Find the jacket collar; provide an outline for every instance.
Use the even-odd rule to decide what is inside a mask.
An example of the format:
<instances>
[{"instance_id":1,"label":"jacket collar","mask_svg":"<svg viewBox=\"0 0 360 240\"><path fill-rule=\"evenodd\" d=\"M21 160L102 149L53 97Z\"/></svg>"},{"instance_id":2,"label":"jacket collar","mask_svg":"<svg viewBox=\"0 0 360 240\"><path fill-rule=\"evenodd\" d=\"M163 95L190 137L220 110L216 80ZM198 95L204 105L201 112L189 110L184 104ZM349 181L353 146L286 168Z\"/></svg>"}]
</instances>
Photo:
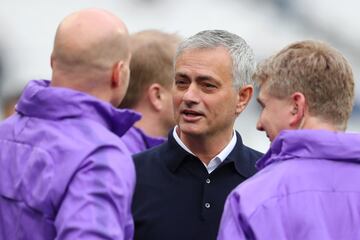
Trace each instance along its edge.
<instances>
[{"instance_id":1,"label":"jacket collar","mask_svg":"<svg viewBox=\"0 0 360 240\"><path fill-rule=\"evenodd\" d=\"M360 138L360 134L356 133L347 133L322 130L284 130L274 140L268 152L256 163L256 168L261 169L272 163L296 158L311 159L324 159L337 161L360 162Z\"/></svg>"},{"instance_id":2,"label":"jacket collar","mask_svg":"<svg viewBox=\"0 0 360 240\"><path fill-rule=\"evenodd\" d=\"M163 143L167 140L166 139L165 137L157 137L148 135L141 129L134 126L133 127L134 131L136 131L136 135L137 134L140 136L144 143L147 149L154 147Z\"/></svg>"},{"instance_id":3,"label":"jacket collar","mask_svg":"<svg viewBox=\"0 0 360 240\"><path fill-rule=\"evenodd\" d=\"M85 93L65 88L54 87L50 87L50 81L46 80L33 80L28 83L22 94L16 107L16 110L19 114L31 117L35 117L52 120L58 120L68 118L87 118L95 121L103 125L119 136L122 136L136 121L140 119L140 115L130 110L121 110L114 108L111 104L107 103Z\"/></svg>"}]
</instances>

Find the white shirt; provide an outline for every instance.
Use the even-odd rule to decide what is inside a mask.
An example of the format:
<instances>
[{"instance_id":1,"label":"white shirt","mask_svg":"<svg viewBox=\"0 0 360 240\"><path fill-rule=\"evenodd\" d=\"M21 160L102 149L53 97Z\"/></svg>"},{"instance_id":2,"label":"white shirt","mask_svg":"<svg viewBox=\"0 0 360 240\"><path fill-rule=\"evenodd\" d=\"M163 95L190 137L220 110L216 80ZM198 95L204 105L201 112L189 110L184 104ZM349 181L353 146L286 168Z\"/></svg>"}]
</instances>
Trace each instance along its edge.
<instances>
[{"instance_id":1,"label":"white shirt","mask_svg":"<svg viewBox=\"0 0 360 240\"><path fill-rule=\"evenodd\" d=\"M210 161L208 165L207 164L203 163L207 170L209 174L213 171L223 162L233 149L235 147L237 139L236 136L235 130L234 129L233 135L230 141L221 152L212 159ZM178 135L176 129L177 131L178 126L175 126L175 127L173 131L173 136L177 143L186 151L194 156L196 156L181 140Z\"/></svg>"}]
</instances>

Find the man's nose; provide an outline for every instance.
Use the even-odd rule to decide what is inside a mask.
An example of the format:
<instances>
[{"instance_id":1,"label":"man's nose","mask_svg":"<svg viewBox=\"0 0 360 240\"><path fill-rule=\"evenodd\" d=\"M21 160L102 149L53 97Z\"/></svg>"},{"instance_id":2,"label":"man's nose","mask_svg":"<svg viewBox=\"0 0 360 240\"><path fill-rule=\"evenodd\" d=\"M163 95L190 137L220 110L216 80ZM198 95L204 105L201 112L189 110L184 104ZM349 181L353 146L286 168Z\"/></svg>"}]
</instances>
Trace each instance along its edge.
<instances>
[{"instance_id":1,"label":"man's nose","mask_svg":"<svg viewBox=\"0 0 360 240\"><path fill-rule=\"evenodd\" d=\"M264 131L263 125L262 125L260 117L257 121L256 125L256 129L260 131Z\"/></svg>"},{"instance_id":2,"label":"man's nose","mask_svg":"<svg viewBox=\"0 0 360 240\"><path fill-rule=\"evenodd\" d=\"M196 84L190 84L190 85L186 90L183 96L183 101L188 104L190 103L193 104L199 103L199 98L200 100L199 93L199 89L194 85Z\"/></svg>"}]
</instances>

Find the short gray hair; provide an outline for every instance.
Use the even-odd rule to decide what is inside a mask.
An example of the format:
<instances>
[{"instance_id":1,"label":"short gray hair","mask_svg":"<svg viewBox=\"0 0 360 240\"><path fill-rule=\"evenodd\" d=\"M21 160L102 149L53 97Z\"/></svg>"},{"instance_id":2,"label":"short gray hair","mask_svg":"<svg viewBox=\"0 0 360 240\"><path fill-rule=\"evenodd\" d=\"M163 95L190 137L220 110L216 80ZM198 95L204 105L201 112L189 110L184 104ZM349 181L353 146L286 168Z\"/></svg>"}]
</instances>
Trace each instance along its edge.
<instances>
[{"instance_id":1,"label":"short gray hair","mask_svg":"<svg viewBox=\"0 0 360 240\"><path fill-rule=\"evenodd\" d=\"M241 37L237 35L224 30L206 30L198 33L194 35L180 43L178 47L176 52L175 59L181 55L185 51L189 49L202 49L211 48L222 47L226 48L229 52L232 60L233 70L232 74L233 76L233 87L238 88L248 84L252 84L252 76L255 70L255 57L253 51L247 43Z\"/></svg>"}]
</instances>

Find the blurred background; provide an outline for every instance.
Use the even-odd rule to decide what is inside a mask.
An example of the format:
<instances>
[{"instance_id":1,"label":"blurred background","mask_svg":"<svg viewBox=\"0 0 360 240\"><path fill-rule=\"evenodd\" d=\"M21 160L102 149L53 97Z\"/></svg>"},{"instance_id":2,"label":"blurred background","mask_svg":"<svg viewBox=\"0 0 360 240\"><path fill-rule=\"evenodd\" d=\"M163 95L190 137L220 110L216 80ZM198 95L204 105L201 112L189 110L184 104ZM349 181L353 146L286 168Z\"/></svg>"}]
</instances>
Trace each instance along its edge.
<instances>
[{"instance_id":1,"label":"blurred background","mask_svg":"<svg viewBox=\"0 0 360 240\"><path fill-rule=\"evenodd\" d=\"M358 13L360 2L356 0L244 0L183 0L179 1L171 0L69 0L56 1L35 0L1 0L0 15L0 103L3 105L21 90L30 79L50 79L51 75L50 62L53 40L57 26L62 19L71 12L84 8L95 7L110 10L124 20L128 27L130 32L134 32L149 28L178 33L184 38L206 29L224 29L235 33L243 37L254 50L258 61L269 56L291 42L306 39L316 39L326 41L344 53L352 64L356 80L356 102L349 126L347 131L360 131L360 87L358 81L360 69L360 38L360 24ZM249 107L240 116L236 123L236 129L240 131L246 144L260 151L266 151L269 145L269 141L263 132L258 132L255 128L259 110L254 97Z\"/></svg>"}]
</instances>

